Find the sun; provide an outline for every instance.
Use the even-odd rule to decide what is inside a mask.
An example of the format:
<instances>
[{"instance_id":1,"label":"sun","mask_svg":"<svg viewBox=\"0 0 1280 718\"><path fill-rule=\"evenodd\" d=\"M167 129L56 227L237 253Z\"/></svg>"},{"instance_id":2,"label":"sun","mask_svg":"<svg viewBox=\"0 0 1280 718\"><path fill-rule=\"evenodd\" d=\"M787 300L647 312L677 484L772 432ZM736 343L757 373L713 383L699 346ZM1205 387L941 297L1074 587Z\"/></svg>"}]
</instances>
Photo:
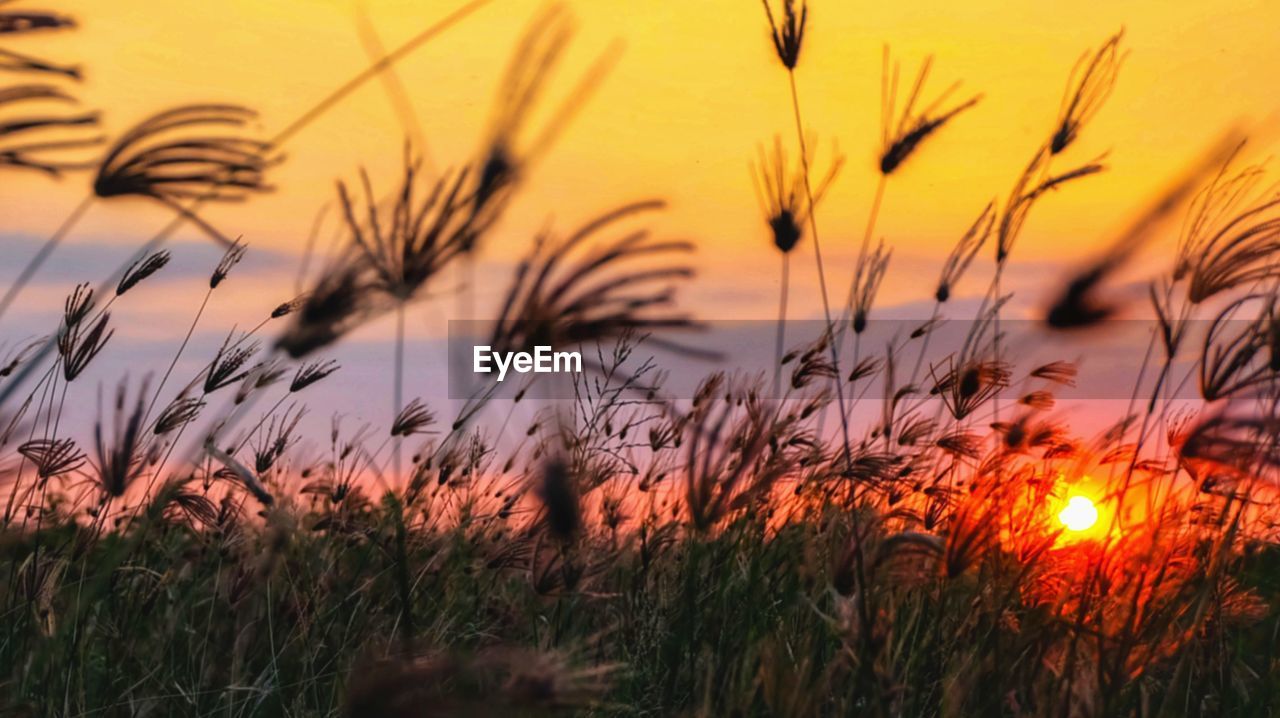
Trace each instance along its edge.
<instances>
[{"instance_id":1,"label":"sun","mask_svg":"<svg viewBox=\"0 0 1280 718\"><path fill-rule=\"evenodd\" d=\"M1058 521L1070 531L1081 532L1089 530L1096 524L1099 514L1091 499L1080 495L1076 495L1069 498L1064 508L1058 513Z\"/></svg>"}]
</instances>

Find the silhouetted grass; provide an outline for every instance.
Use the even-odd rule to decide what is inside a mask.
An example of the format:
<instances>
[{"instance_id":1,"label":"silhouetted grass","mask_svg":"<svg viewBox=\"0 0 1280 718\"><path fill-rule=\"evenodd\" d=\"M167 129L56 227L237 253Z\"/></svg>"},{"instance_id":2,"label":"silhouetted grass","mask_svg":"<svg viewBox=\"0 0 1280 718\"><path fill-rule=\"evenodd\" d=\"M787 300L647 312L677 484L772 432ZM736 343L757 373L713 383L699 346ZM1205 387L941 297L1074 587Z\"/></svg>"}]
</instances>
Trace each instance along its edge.
<instances>
[{"instance_id":1,"label":"silhouetted grass","mask_svg":"<svg viewBox=\"0 0 1280 718\"><path fill-rule=\"evenodd\" d=\"M811 20L806 2L765 3L772 49L789 76L799 160L790 164L778 143L754 168L769 240L785 259L773 379L711 371L687 401L668 397L651 348L706 354L665 334L700 326L676 301L695 274L686 259L696 242L655 238L633 222L661 209L661 201L625 203L563 234L544 227L516 267L490 334L495 348L583 347L591 357L567 401L542 404L525 426L513 419L527 384L503 418L485 389L454 412L401 395L403 316L415 303L443 302L438 277L476 254L613 56L602 56L532 139L526 125L573 31L563 7L540 12L520 40L478 155L434 177L408 151L395 193L381 198L363 172L358 190L338 181L339 247L305 288L248 328L227 328L220 347L184 377L177 369L209 305L245 288L235 275L247 248L198 219L203 203L261 192L283 142L408 52L486 3L472 1L386 56L372 43L373 62L267 141L207 131L244 125L250 112L234 105L194 105L154 115L115 141L92 167L60 154L97 146L95 137L27 141L95 127L96 114L43 116L0 126L0 173L97 171L93 197L148 196L227 245L159 382L125 377L86 403L83 373L105 352L128 351L111 310L166 270L165 229L101 285L76 284L47 338L5 337L0 354L0 568L0 709L15 715L236 715L465 716L487 715L1266 716L1278 708L1276 488L1280 475L1280 318L1276 202L1262 165L1240 165L1241 140L1230 133L1071 278L1043 319L1052 330L1108 331L1110 280L1179 215L1185 218L1172 262L1148 273L1154 331L1127 409L1084 431L1056 411L1061 391L1088 381L1067 358L1031 366L1001 341L1002 277L1033 205L1103 170L1100 160L1069 160L1118 78L1121 34L1083 56L1069 77L1062 107L1004 201L987 204L939 262L930 317L878 348L860 345L893 249L875 230L887 178L900 170L927 171L927 140L978 100L920 106L929 60L899 109L896 68L882 67L884 127L869 170L879 176L843 316L831 315L823 276L824 332L803 347L785 347L787 261L807 233L821 261L816 213L843 160L815 176L794 74ZM305 396L354 390L337 363L317 354L392 311L397 313L394 399L384 422L353 427L335 417L327 434L307 436ZM990 284L971 315L955 317L959 284L985 250L995 259ZM70 17L0 5L0 34L73 27ZM63 89L24 82L0 91L0 109L38 99L73 104ZM0 67L73 81L78 71L0 50ZM1057 515L1072 495L1092 498L1098 523L1077 531ZM970 331L937 360L935 333L950 319L966 319ZM30 265L37 268L88 206L75 211ZM1199 402L1179 402L1181 384L1198 386ZM851 330L852 360L840 349Z\"/></svg>"}]
</instances>

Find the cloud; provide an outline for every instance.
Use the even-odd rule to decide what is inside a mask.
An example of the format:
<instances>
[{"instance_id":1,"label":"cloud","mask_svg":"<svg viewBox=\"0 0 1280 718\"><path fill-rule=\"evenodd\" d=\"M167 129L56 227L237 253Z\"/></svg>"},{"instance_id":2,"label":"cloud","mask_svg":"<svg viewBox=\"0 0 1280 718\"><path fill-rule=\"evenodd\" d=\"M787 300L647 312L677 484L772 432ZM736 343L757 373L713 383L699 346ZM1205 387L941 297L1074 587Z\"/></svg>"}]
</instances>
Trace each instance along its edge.
<instances>
[{"instance_id":1,"label":"cloud","mask_svg":"<svg viewBox=\"0 0 1280 718\"><path fill-rule=\"evenodd\" d=\"M96 283L104 280L133 256L139 247L115 242L73 241L57 247L35 276L30 286L51 285L66 287L82 282ZM154 280L168 282L209 276L225 251L209 240L172 240L164 246L171 252L171 261ZM0 285L12 282L43 245L47 238L30 234L0 233L0 243L8 259L0 268ZM237 270L238 274L260 275L283 274L296 266L297 257L275 250L251 246Z\"/></svg>"}]
</instances>

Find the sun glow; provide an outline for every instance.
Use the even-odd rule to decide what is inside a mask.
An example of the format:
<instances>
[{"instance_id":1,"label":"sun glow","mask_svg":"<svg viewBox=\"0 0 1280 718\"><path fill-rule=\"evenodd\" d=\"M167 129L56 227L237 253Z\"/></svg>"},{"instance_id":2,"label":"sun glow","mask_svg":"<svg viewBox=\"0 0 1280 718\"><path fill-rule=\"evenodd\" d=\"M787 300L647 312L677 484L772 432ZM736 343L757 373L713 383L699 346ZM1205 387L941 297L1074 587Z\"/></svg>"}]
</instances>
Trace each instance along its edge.
<instances>
[{"instance_id":1,"label":"sun glow","mask_svg":"<svg viewBox=\"0 0 1280 718\"><path fill-rule=\"evenodd\" d=\"M1097 522L1099 514L1091 499L1084 496L1076 495L1069 498L1065 506L1058 514L1058 520L1066 529L1076 532L1082 532L1091 529Z\"/></svg>"}]
</instances>

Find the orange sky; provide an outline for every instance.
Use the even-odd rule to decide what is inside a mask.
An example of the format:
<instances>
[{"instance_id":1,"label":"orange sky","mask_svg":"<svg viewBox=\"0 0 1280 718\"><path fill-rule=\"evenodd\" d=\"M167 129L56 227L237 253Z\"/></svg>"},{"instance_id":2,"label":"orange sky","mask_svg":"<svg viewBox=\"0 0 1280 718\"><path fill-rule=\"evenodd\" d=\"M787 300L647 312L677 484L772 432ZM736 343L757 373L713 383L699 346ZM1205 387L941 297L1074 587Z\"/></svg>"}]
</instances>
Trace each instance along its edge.
<instances>
[{"instance_id":1,"label":"orange sky","mask_svg":"<svg viewBox=\"0 0 1280 718\"><path fill-rule=\"evenodd\" d=\"M987 199L1004 195L1029 153L1051 127L1068 71L1078 55L1124 25L1130 55L1110 103L1087 129L1074 155L1082 161L1110 149L1111 170L1039 205L1017 251L1023 260L1063 260L1097 246L1154 190L1232 121L1268 118L1275 108L1273 83L1259 81L1280 67L1280 4L1237 0L1207 3L1160 0L1030 3L1020 0L968 0L952 3L853 3L815 0L798 76L808 125L825 139L835 137L851 161L818 215L840 287L868 210L879 117L880 56L885 41L912 67L925 53L935 53L934 91L959 78L987 99L928 143L891 183L879 228L900 254L938 260ZM623 201L658 195L672 201L661 228L699 241L703 281L691 297L703 315L768 317L775 310L777 258L760 218L746 168L756 144L778 132L793 139L785 76L768 46L762 9L754 0L655 1L597 0L571 3L580 28L556 88L566 90L588 62L616 39L625 42L625 53L601 89L537 171L491 249L491 258L511 258L548 216L567 226ZM237 0L230 2L128 0L50 0L49 5L78 17L82 27L74 33L21 40L23 48L86 66L85 103L105 109L107 130L115 132L156 109L191 101L235 101L260 109L264 134L278 129L366 63L351 0ZM403 135L381 84L374 81L289 144L287 163L274 176L279 192L244 206L211 210L207 216L229 234L243 234L254 246L296 251L320 203L333 197L333 182L362 166L391 183ZM476 148L496 82L516 36L542 4L539 0L497 0L398 66L438 165L463 162ZM88 180L82 174L54 183L33 174L1 175L0 225L4 232L45 236L81 197ZM138 243L168 219L160 209L127 202L95 209L72 241ZM367 0L367 14L390 48L448 12L453 3ZM815 310L810 246L798 249L796 312ZM885 291L890 302L922 297L919 271L891 270Z\"/></svg>"}]
</instances>

